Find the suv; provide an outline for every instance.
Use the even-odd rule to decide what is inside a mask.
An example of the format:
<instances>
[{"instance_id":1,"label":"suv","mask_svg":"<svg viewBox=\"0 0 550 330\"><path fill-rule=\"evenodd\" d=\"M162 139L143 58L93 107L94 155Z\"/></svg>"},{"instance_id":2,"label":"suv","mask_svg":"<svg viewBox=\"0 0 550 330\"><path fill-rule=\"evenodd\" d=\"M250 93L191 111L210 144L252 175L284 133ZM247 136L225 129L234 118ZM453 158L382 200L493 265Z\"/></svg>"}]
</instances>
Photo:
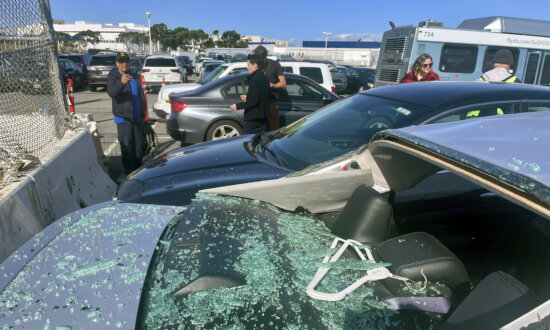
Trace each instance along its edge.
<instances>
[{"instance_id":1,"label":"suv","mask_svg":"<svg viewBox=\"0 0 550 330\"><path fill-rule=\"evenodd\" d=\"M148 89L152 90L161 88L163 80L167 85L172 84L180 83L187 80L187 72L185 68L181 66L180 61L177 61L176 58L168 55L156 55L147 57L142 69L142 76L144 76Z\"/></svg>"},{"instance_id":2,"label":"suv","mask_svg":"<svg viewBox=\"0 0 550 330\"><path fill-rule=\"evenodd\" d=\"M90 63L92 57L88 54L84 54L72 53L68 54L62 53L64 54L59 54L58 58L70 60L75 63L78 68L80 68L86 80L87 80L88 76L88 67Z\"/></svg>"},{"instance_id":3,"label":"suv","mask_svg":"<svg viewBox=\"0 0 550 330\"><path fill-rule=\"evenodd\" d=\"M109 72L112 68L116 67L116 53L102 53L93 56L88 67L88 84L91 91L96 91L98 87L102 87L106 88L107 84L107 77Z\"/></svg>"}]
</instances>

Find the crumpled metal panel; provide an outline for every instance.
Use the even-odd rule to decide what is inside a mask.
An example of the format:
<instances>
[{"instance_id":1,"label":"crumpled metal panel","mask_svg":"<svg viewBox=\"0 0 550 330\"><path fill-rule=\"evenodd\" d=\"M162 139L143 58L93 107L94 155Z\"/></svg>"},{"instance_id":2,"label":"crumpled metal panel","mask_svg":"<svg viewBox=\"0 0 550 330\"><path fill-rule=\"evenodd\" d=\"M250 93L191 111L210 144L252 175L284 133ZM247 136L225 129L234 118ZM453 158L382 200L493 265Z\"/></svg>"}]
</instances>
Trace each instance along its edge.
<instances>
[{"instance_id":1,"label":"crumpled metal panel","mask_svg":"<svg viewBox=\"0 0 550 330\"><path fill-rule=\"evenodd\" d=\"M378 133L372 141L395 138L413 144L480 171L492 177L534 196L546 204L550 204L550 125L550 112L533 112L520 114L473 119L458 122L409 127L400 129L388 130Z\"/></svg>"},{"instance_id":2,"label":"crumpled metal panel","mask_svg":"<svg viewBox=\"0 0 550 330\"><path fill-rule=\"evenodd\" d=\"M79 211L60 219L24 245L0 266L1 281L0 286L0 327L37 329L48 328L133 328L143 285L148 267L159 238L167 225L184 208L178 207L131 204L115 204L108 202L103 204Z\"/></svg>"}]
</instances>

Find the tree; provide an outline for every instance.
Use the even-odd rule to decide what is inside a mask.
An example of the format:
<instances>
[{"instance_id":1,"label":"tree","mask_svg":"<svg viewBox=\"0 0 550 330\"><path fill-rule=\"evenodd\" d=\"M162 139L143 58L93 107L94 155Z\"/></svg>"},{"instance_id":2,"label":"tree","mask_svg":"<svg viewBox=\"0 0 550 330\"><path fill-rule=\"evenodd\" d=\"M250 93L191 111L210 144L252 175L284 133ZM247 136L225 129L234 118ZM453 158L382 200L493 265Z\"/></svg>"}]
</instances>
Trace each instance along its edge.
<instances>
[{"instance_id":1,"label":"tree","mask_svg":"<svg viewBox=\"0 0 550 330\"><path fill-rule=\"evenodd\" d=\"M166 41L167 35L169 33L169 29L168 28L164 23L159 23L161 24L155 24L151 26L151 40L158 44L157 45L158 50L162 50L164 49L163 40Z\"/></svg>"},{"instance_id":2,"label":"tree","mask_svg":"<svg viewBox=\"0 0 550 330\"><path fill-rule=\"evenodd\" d=\"M144 45L148 43L148 36L146 33L142 33L133 31L134 32L122 32L117 36L116 41L122 43L126 46L126 51L131 52L135 47L133 46L139 46L143 52Z\"/></svg>"},{"instance_id":3,"label":"tree","mask_svg":"<svg viewBox=\"0 0 550 330\"><path fill-rule=\"evenodd\" d=\"M72 37L67 33L63 32L56 32L56 37L58 45L58 50L62 52L68 52L72 51L75 47L76 42L77 41L69 39Z\"/></svg>"},{"instance_id":4,"label":"tree","mask_svg":"<svg viewBox=\"0 0 550 330\"><path fill-rule=\"evenodd\" d=\"M248 45L246 41L241 41L241 35L234 30L228 30L230 31L225 31L222 35L219 42L218 41L218 45L222 47L233 48L240 48L247 47L247 44Z\"/></svg>"},{"instance_id":5,"label":"tree","mask_svg":"<svg viewBox=\"0 0 550 330\"><path fill-rule=\"evenodd\" d=\"M86 31L81 31L75 34L75 36L79 37L83 37L84 39L83 41L79 41L78 44L80 48L84 48L86 44L92 44L92 47L101 41L101 36L100 32L88 30L84 30Z\"/></svg>"}]
</instances>

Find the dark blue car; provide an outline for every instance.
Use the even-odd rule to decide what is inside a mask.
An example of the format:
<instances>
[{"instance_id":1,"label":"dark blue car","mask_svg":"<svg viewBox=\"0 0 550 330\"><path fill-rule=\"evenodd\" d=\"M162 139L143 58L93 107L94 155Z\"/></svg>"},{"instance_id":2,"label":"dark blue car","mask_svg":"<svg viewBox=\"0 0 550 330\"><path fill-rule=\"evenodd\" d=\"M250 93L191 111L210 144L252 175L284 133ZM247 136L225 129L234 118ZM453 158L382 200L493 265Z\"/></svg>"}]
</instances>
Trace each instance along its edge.
<instances>
[{"instance_id":1,"label":"dark blue car","mask_svg":"<svg viewBox=\"0 0 550 330\"><path fill-rule=\"evenodd\" d=\"M131 202L173 205L187 205L198 190L241 183L279 178L313 165L322 163L357 149L368 142L375 133L384 129L455 121L488 116L550 110L550 89L546 87L517 84L505 84L478 82L430 82L426 83L396 85L372 89L335 102L288 126L261 136L248 135L204 143L176 150L161 156L131 174L119 187L118 199Z\"/></svg>"}]
</instances>

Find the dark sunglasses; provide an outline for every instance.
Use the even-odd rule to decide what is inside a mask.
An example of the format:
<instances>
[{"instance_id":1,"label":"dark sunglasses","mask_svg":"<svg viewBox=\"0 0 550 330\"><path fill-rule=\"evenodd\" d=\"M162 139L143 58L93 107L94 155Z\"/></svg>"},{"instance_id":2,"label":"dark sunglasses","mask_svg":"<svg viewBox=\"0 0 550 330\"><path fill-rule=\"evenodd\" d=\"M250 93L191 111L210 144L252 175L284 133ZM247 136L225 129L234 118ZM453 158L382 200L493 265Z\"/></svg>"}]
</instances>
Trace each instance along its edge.
<instances>
[{"instance_id":1,"label":"dark sunglasses","mask_svg":"<svg viewBox=\"0 0 550 330\"><path fill-rule=\"evenodd\" d=\"M424 68L429 68L427 67L432 68L433 67L433 63L429 63L431 64L422 64L423 69Z\"/></svg>"}]
</instances>

